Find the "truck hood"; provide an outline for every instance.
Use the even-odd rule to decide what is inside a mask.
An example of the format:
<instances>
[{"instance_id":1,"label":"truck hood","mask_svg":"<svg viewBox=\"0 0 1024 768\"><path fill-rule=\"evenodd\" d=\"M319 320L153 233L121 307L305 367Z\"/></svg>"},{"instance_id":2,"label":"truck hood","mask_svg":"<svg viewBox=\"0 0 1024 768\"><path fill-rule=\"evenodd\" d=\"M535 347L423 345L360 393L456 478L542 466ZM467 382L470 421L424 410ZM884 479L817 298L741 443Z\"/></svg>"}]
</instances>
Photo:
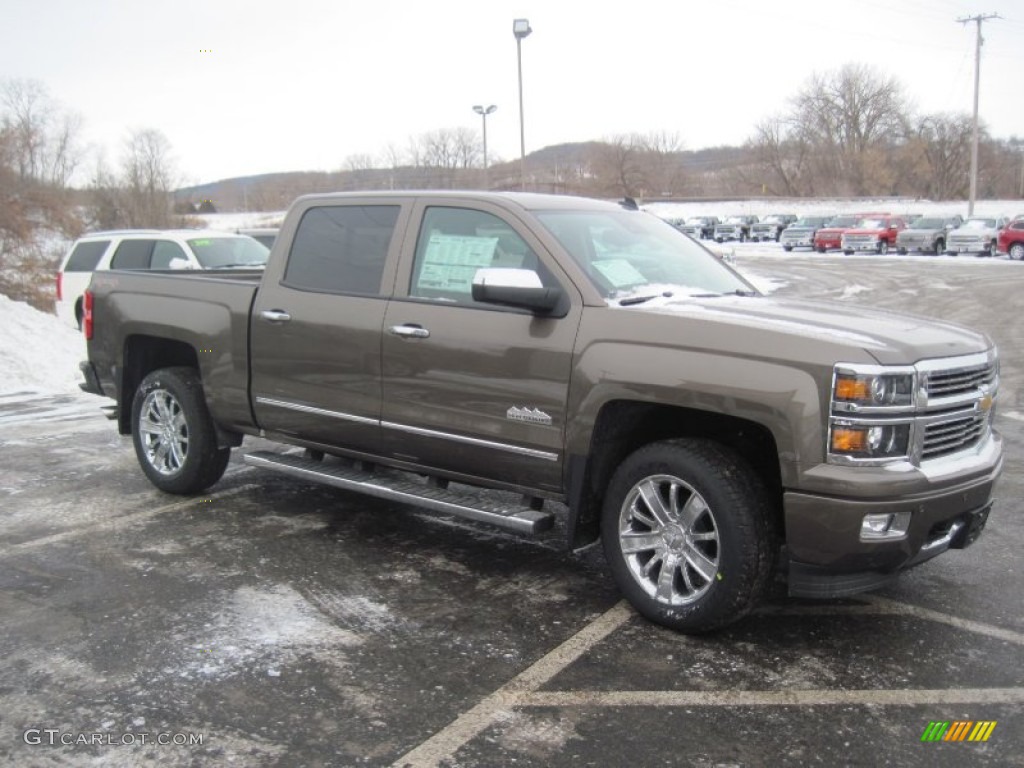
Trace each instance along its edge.
<instances>
[{"instance_id":1,"label":"truck hood","mask_svg":"<svg viewBox=\"0 0 1024 768\"><path fill-rule=\"evenodd\" d=\"M876 235L888 233L888 229L856 229L853 228L842 230L842 233L848 235Z\"/></svg>"},{"instance_id":2,"label":"truck hood","mask_svg":"<svg viewBox=\"0 0 1024 768\"><path fill-rule=\"evenodd\" d=\"M723 296L711 298L656 299L644 304L622 309L670 315L685 315L694 320L705 320L718 326L731 325L736 327L737 336L756 347L762 343L775 347L771 337L784 336L863 350L880 364L907 365L926 359L972 354L990 349L992 342L983 334L948 322L884 310L830 303L760 296ZM785 345L792 342L779 338L774 341Z\"/></svg>"}]
</instances>

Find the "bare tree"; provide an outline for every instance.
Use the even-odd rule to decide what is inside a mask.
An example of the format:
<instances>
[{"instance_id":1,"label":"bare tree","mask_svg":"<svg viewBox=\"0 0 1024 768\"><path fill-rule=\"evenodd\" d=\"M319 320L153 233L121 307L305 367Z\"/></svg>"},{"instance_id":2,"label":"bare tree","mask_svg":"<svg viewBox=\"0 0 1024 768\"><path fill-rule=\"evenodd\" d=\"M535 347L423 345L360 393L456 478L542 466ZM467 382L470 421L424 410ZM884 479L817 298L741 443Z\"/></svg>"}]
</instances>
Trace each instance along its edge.
<instances>
[{"instance_id":1,"label":"bare tree","mask_svg":"<svg viewBox=\"0 0 1024 768\"><path fill-rule=\"evenodd\" d=\"M76 115L64 111L52 100L43 84L34 80L10 79L0 84L0 105L2 112L0 127L8 137L7 158L22 180L30 180L63 188L67 184L81 157L77 142L81 119Z\"/></svg>"},{"instance_id":2,"label":"bare tree","mask_svg":"<svg viewBox=\"0 0 1024 768\"><path fill-rule=\"evenodd\" d=\"M884 160L888 149L905 135L908 109L900 84L895 77L884 77L865 65L848 64L838 70L824 75L814 75L794 99L792 123L796 134L812 148L815 169L819 182L833 181L831 192L861 195L892 185L888 165Z\"/></svg>"},{"instance_id":3,"label":"bare tree","mask_svg":"<svg viewBox=\"0 0 1024 768\"><path fill-rule=\"evenodd\" d=\"M919 185L925 195L940 200L966 196L968 192L972 126L972 117L966 113L956 114L933 114L922 116L917 122L914 134L915 144L919 146L922 160Z\"/></svg>"},{"instance_id":4,"label":"bare tree","mask_svg":"<svg viewBox=\"0 0 1024 768\"><path fill-rule=\"evenodd\" d=\"M122 184L125 194L125 209L129 226L163 228L171 226L171 193L176 181L173 161L170 156L171 146L165 135L157 129L140 129L131 134L127 141L122 163Z\"/></svg>"}]
</instances>

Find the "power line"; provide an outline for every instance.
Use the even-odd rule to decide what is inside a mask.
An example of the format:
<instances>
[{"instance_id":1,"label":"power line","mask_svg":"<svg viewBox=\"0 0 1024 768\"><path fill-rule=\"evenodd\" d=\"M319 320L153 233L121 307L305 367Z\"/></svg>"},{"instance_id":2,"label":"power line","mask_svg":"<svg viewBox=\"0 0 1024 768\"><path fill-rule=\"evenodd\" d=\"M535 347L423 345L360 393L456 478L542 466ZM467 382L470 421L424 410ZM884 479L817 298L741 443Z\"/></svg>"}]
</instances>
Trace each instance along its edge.
<instances>
[{"instance_id":1,"label":"power line","mask_svg":"<svg viewBox=\"0 0 1024 768\"><path fill-rule=\"evenodd\" d=\"M978 15L971 17L962 17L956 20L964 25L971 21L976 23L975 83L974 94L972 144L970 171L970 185L968 215L973 215L977 189L978 143L978 136L979 130L978 123L979 101L980 71L981 47L983 40L981 33L981 23L987 20L1002 18L997 14Z\"/></svg>"}]
</instances>

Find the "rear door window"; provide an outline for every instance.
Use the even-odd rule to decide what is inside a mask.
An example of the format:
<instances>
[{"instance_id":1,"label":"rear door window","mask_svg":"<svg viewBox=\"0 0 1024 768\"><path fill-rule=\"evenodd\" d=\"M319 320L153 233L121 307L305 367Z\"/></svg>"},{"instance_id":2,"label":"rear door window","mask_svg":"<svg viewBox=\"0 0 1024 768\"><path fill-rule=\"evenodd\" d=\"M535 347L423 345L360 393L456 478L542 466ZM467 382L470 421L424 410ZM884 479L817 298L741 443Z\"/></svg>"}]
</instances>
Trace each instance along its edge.
<instances>
[{"instance_id":1,"label":"rear door window","mask_svg":"<svg viewBox=\"0 0 1024 768\"><path fill-rule=\"evenodd\" d=\"M387 254L400 210L398 205L350 205L313 207L304 214L294 237L283 282L287 287L316 292L379 296Z\"/></svg>"},{"instance_id":2,"label":"rear door window","mask_svg":"<svg viewBox=\"0 0 1024 768\"><path fill-rule=\"evenodd\" d=\"M154 240L148 239L123 240L118 246L111 260L111 269L125 269L146 270L150 269L151 257L154 246Z\"/></svg>"},{"instance_id":3,"label":"rear door window","mask_svg":"<svg viewBox=\"0 0 1024 768\"><path fill-rule=\"evenodd\" d=\"M109 240L91 241L78 243L74 248L64 268L64 272L86 272L93 271L109 245Z\"/></svg>"}]
</instances>

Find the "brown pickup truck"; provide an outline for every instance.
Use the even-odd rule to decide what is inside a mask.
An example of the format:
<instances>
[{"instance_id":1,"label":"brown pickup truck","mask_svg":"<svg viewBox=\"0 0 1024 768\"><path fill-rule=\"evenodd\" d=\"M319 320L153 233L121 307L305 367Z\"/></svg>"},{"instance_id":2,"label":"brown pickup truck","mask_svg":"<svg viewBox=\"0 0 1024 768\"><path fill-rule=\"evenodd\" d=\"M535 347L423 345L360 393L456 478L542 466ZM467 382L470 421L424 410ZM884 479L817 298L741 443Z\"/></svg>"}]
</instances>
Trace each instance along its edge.
<instances>
[{"instance_id":1,"label":"brown pickup truck","mask_svg":"<svg viewBox=\"0 0 1024 768\"><path fill-rule=\"evenodd\" d=\"M141 468L157 487L170 493L196 494L217 481L244 435L262 436L303 450L249 453L246 462L290 475L526 532L542 531L564 514L569 547L580 548L601 539L611 571L622 592L644 616L685 632L707 631L734 621L756 605L776 572L785 576L792 596L834 597L876 588L905 568L974 541L986 522L1003 446L992 425L999 370L996 349L986 336L948 323L850 307L765 297L701 246L651 214L589 199L512 193L396 192L307 196L292 205L263 273L96 273L88 292L83 327L88 340L84 390L116 398L119 432L132 435Z\"/></svg>"}]
</instances>

